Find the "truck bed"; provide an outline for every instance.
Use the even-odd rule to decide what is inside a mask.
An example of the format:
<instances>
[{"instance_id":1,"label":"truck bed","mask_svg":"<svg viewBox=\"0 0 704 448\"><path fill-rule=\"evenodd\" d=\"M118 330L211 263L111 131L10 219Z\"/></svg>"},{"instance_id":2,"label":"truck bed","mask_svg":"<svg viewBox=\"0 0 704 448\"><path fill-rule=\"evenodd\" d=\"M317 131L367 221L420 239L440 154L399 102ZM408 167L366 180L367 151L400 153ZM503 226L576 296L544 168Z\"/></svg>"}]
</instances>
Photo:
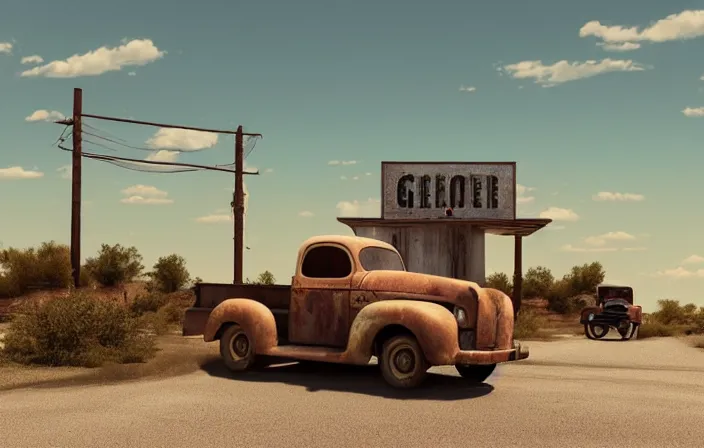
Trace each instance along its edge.
<instances>
[{"instance_id":1,"label":"truck bed","mask_svg":"<svg viewBox=\"0 0 704 448\"><path fill-rule=\"evenodd\" d=\"M202 335L208 317L212 309L225 300L232 298L246 298L260 302L272 310L277 324L277 329L281 343L288 337L288 317L291 289L291 285L243 285L212 283L200 283L195 286L196 299L194 305L186 310L183 328L183 336L190 336Z\"/></svg>"}]
</instances>

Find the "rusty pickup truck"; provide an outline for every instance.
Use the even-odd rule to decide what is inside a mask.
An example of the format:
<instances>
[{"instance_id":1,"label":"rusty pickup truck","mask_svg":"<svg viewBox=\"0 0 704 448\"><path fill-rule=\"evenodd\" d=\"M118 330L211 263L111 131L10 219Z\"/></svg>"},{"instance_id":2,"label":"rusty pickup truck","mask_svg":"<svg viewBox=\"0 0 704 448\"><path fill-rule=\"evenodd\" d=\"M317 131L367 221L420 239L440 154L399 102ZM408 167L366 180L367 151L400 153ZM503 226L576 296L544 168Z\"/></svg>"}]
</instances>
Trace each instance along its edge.
<instances>
[{"instance_id":1,"label":"rusty pickup truck","mask_svg":"<svg viewBox=\"0 0 704 448\"><path fill-rule=\"evenodd\" d=\"M432 365L454 365L461 376L472 382L482 382L490 376L498 363L528 358L528 349L513 339L514 317L511 299L502 292L467 281L406 271L402 257L393 246L375 239L346 236L318 236L306 240L299 249L295 274L290 286L241 285L201 283L196 286L196 304L187 310L183 330L185 336L202 335L206 342L219 340L221 354L225 364L231 371L243 371L253 366L256 359L282 358L296 360L365 365L376 355L384 379L395 388L411 388L420 385Z\"/></svg>"}]
</instances>

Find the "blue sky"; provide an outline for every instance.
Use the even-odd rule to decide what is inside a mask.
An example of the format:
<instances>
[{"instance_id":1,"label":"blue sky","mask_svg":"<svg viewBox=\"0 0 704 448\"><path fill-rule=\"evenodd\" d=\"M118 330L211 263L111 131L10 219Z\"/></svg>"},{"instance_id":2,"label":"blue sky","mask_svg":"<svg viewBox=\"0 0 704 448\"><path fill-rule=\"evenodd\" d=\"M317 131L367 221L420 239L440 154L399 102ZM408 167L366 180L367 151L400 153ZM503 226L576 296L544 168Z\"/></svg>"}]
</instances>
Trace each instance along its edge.
<instances>
[{"instance_id":1,"label":"blue sky","mask_svg":"<svg viewBox=\"0 0 704 448\"><path fill-rule=\"evenodd\" d=\"M0 236L3 246L29 246L51 239L68 243L70 215L70 183L58 169L70 162L70 155L52 146L63 127L41 121L26 121L37 111L71 113L73 87L84 88L84 112L203 127L233 129L239 124L264 136L246 162L262 174L246 178L249 194L246 231L245 277L270 269L282 284L292 275L297 246L305 237L326 233L352 233L334 219L341 215L377 216L381 160L517 161L518 182L527 188L519 206L519 217L553 216L554 224L524 241L524 266L546 265L559 277L573 265L598 260L607 268L607 280L634 285L638 301L650 311L659 297L703 304L704 244L700 231L704 216L700 203L704 107L704 1L480 2L265 1L259 2L118 2L6 0L0 15ZM209 281L232 281L232 224L224 218L199 223L198 217L227 214L233 177L225 173L207 172L172 174L135 172L91 160L84 160L83 256L91 256L103 242L138 246L148 267L160 256L175 252L186 256L191 273ZM233 138L222 135L208 151L178 154L178 160L209 164L233 162ZM511 272L513 251L511 238L487 237L487 269ZM87 121L98 128L141 147L158 129ZM124 149L114 155L144 158L148 153ZM146 204L120 200L140 194ZM178 146L180 135L161 135ZM214 142L190 139L193 148ZM87 144L84 150L97 152L101 149Z\"/></svg>"}]
</instances>

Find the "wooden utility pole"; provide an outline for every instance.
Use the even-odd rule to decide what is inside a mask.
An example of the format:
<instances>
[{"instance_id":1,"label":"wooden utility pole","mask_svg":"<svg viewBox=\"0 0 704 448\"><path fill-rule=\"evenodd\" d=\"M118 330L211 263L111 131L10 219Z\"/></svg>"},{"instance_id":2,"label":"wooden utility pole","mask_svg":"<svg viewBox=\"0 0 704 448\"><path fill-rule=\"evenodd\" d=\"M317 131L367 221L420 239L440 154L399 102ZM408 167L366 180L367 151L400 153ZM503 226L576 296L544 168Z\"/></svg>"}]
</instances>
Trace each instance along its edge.
<instances>
[{"instance_id":1,"label":"wooden utility pole","mask_svg":"<svg viewBox=\"0 0 704 448\"><path fill-rule=\"evenodd\" d=\"M71 261L74 284L74 288L78 289L80 283L81 253L81 205L82 170L82 89L74 88L74 94L72 127L72 140L73 144L72 161L72 197L71 220L71 238L70 243Z\"/></svg>"},{"instance_id":2,"label":"wooden utility pole","mask_svg":"<svg viewBox=\"0 0 704 448\"><path fill-rule=\"evenodd\" d=\"M513 288L513 296L512 298L514 310L514 318L517 317L521 307L522 297L523 270L522 267L522 236L516 235L514 238L514 265Z\"/></svg>"},{"instance_id":3,"label":"wooden utility pole","mask_svg":"<svg viewBox=\"0 0 704 448\"><path fill-rule=\"evenodd\" d=\"M243 237L244 213L243 168L244 156L243 127L239 125L235 137L235 174L234 197L234 284L242 284L243 268Z\"/></svg>"}]
</instances>

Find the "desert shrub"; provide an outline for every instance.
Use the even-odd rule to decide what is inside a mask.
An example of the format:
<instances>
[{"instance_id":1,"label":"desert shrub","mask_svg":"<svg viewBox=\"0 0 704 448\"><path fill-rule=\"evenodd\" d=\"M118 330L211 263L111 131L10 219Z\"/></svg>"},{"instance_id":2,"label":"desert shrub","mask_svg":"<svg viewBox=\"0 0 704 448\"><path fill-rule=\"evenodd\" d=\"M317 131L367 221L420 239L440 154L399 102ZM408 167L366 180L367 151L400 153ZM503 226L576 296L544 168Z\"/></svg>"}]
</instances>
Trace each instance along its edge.
<instances>
[{"instance_id":1,"label":"desert shrub","mask_svg":"<svg viewBox=\"0 0 704 448\"><path fill-rule=\"evenodd\" d=\"M675 336L677 332L677 327L671 325L667 325L659 322L650 322L641 324L638 330L638 339L642 339L654 337L666 337Z\"/></svg>"},{"instance_id":2,"label":"desert shrub","mask_svg":"<svg viewBox=\"0 0 704 448\"><path fill-rule=\"evenodd\" d=\"M514 324L514 338L519 339L531 338L538 336L540 329L545 327L546 323L545 319L533 310L529 308L526 308L521 310Z\"/></svg>"},{"instance_id":3,"label":"desert shrub","mask_svg":"<svg viewBox=\"0 0 704 448\"><path fill-rule=\"evenodd\" d=\"M165 257L160 257L153 267L153 271L149 273L156 289L162 292L167 293L175 292L184 287L190 282L190 275L186 267L186 262L184 258L176 254L172 254Z\"/></svg>"},{"instance_id":4,"label":"desert shrub","mask_svg":"<svg viewBox=\"0 0 704 448\"><path fill-rule=\"evenodd\" d=\"M132 281L142 273L144 267L141 263L142 257L134 246L127 248L118 244L111 246L103 243L97 256L86 260L85 268L93 279L100 284L104 286L114 286L123 283Z\"/></svg>"},{"instance_id":5,"label":"desert shrub","mask_svg":"<svg viewBox=\"0 0 704 448\"><path fill-rule=\"evenodd\" d=\"M135 297L135 298L130 305L130 310L134 316L140 316L150 312L157 312L159 309L167 304L168 300L166 295L154 292L145 294Z\"/></svg>"},{"instance_id":6,"label":"desert shrub","mask_svg":"<svg viewBox=\"0 0 704 448\"><path fill-rule=\"evenodd\" d=\"M691 342L692 346L696 348L699 348L704 349L704 337L698 336L700 337L693 338Z\"/></svg>"},{"instance_id":7,"label":"desert shrub","mask_svg":"<svg viewBox=\"0 0 704 448\"><path fill-rule=\"evenodd\" d=\"M256 280L252 281L247 278L244 283L246 284L267 285L275 285L276 280L274 276L270 271L266 270L258 275Z\"/></svg>"},{"instance_id":8,"label":"desert shrub","mask_svg":"<svg viewBox=\"0 0 704 448\"><path fill-rule=\"evenodd\" d=\"M74 293L65 298L39 302L35 301L25 303L12 321L5 338L4 355L13 361L21 363L32 363L56 366L62 365L96 367L106 362L128 363L135 362L143 362L155 354L155 341L147 335L142 334L139 322L132 318L128 310L118 302L97 300L84 293Z\"/></svg>"},{"instance_id":9,"label":"desert shrub","mask_svg":"<svg viewBox=\"0 0 704 448\"><path fill-rule=\"evenodd\" d=\"M527 299L534 298L545 298L547 295L555 280L550 270L541 266L529 268L523 279L522 289L523 297Z\"/></svg>"},{"instance_id":10,"label":"desert shrub","mask_svg":"<svg viewBox=\"0 0 704 448\"><path fill-rule=\"evenodd\" d=\"M0 293L0 297L15 297L25 294L33 287L56 288L68 287L72 282L72 271L70 261L70 251L68 246L59 244L53 241L43 243L37 248L31 248L23 249L11 248L0 251Z\"/></svg>"},{"instance_id":11,"label":"desert shrub","mask_svg":"<svg viewBox=\"0 0 704 448\"><path fill-rule=\"evenodd\" d=\"M492 288L499 290L510 296L512 295L512 291L513 287L508 275L502 272L498 272L490 275L486 277L485 287Z\"/></svg>"}]
</instances>

